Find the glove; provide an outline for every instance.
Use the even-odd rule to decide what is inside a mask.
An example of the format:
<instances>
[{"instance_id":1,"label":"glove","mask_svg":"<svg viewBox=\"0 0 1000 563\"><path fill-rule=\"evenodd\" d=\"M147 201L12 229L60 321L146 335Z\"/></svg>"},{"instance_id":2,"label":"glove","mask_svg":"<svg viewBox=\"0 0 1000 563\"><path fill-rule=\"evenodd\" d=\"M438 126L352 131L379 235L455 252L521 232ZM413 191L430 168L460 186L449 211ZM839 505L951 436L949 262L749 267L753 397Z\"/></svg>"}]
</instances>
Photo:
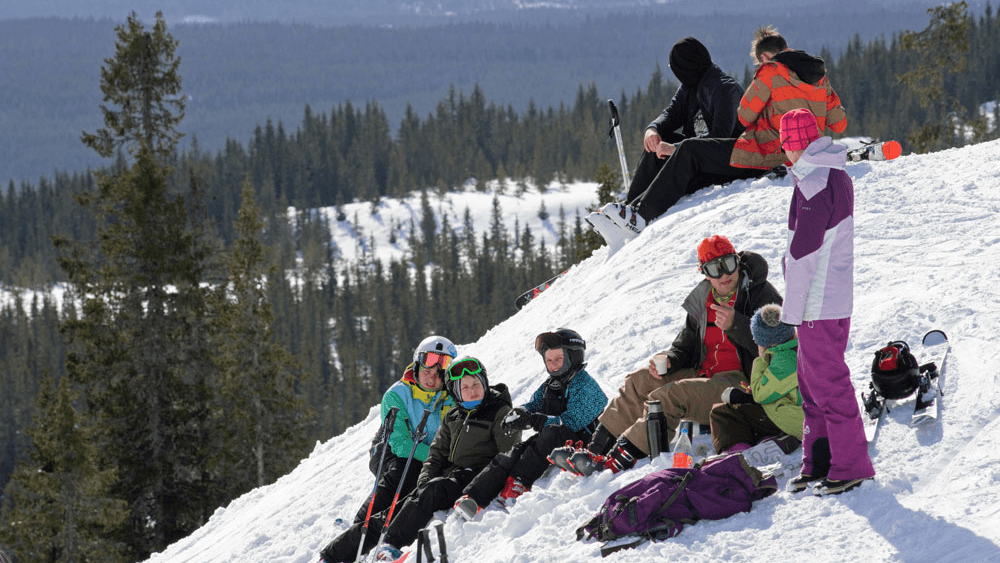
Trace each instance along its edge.
<instances>
[{"instance_id":1,"label":"glove","mask_svg":"<svg viewBox=\"0 0 1000 563\"><path fill-rule=\"evenodd\" d=\"M533 413L528 411L522 407L516 407L506 416L502 423L503 429L516 430L526 430L531 428L539 432L548 420L548 416L540 413Z\"/></svg>"},{"instance_id":2,"label":"glove","mask_svg":"<svg viewBox=\"0 0 1000 563\"><path fill-rule=\"evenodd\" d=\"M754 403L753 396L740 388L730 387L723 390L721 397L722 401L728 404L735 405L741 404Z\"/></svg>"}]
</instances>

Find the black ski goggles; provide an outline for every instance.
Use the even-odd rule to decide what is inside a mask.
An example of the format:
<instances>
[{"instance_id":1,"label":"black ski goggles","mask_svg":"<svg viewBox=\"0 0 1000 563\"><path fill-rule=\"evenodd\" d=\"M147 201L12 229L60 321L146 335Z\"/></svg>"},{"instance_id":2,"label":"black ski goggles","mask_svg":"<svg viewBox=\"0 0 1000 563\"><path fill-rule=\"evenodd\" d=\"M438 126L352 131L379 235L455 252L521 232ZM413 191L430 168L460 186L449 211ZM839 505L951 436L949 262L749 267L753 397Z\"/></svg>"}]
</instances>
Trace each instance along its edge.
<instances>
[{"instance_id":1,"label":"black ski goggles","mask_svg":"<svg viewBox=\"0 0 1000 563\"><path fill-rule=\"evenodd\" d=\"M483 367L477 359L473 358L466 358L451 365L447 371L448 379L454 381L460 380L464 377L468 375L476 376L483 372Z\"/></svg>"},{"instance_id":2,"label":"black ski goggles","mask_svg":"<svg viewBox=\"0 0 1000 563\"><path fill-rule=\"evenodd\" d=\"M578 347L585 350L585 342L578 338L570 336L563 336L555 332L547 332L537 335L535 343L535 347L536 351L543 353L548 350L557 348L570 347Z\"/></svg>"},{"instance_id":3,"label":"black ski goggles","mask_svg":"<svg viewBox=\"0 0 1000 563\"><path fill-rule=\"evenodd\" d=\"M735 254L728 254L708 261L700 266L701 272L706 276L713 279L717 279L735 272L738 268L738 256Z\"/></svg>"},{"instance_id":4,"label":"black ski goggles","mask_svg":"<svg viewBox=\"0 0 1000 563\"><path fill-rule=\"evenodd\" d=\"M435 352L420 352L416 358L420 368L430 368L438 365L442 370L446 370L450 364L453 358L448 355Z\"/></svg>"}]
</instances>

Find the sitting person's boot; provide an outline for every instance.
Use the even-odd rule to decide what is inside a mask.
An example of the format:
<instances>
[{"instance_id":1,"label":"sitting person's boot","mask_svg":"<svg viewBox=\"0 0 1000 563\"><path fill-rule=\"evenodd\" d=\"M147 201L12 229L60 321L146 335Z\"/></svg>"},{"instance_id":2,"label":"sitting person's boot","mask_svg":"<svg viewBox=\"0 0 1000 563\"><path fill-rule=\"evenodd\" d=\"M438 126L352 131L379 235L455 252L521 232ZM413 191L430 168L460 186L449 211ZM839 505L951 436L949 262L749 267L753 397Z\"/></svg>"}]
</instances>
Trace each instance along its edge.
<instances>
[{"instance_id":1,"label":"sitting person's boot","mask_svg":"<svg viewBox=\"0 0 1000 563\"><path fill-rule=\"evenodd\" d=\"M519 479L509 476L503 490L499 493L499 498L502 504L508 508L512 506L518 497L519 497L530 489L524 486Z\"/></svg>"},{"instance_id":2,"label":"sitting person's boot","mask_svg":"<svg viewBox=\"0 0 1000 563\"><path fill-rule=\"evenodd\" d=\"M581 475L588 476L598 471L610 469L614 474L634 467L637 460L647 456L639 448L625 438L621 437L608 455L598 455L588 449L574 455L569 461Z\"/></svg>"},{"instance_id":3,"label":"sitting person's boot","mask_svg":"<svg viewBox=\"0 0 1000 563\"><path fill-rule=\"evenodd\" d=\"M553 465L564 471L574 474L578 474L574 468L569 463L569 459L578 451L584 448L583 442L579 441L567 440L564 446L554 448L547 457L548 461Z\"/></svg>"},{"instance_id":4,"label":"sitting person's boot","mask_svg":"<svg viewBox=\"0 0 1000 563\"><path fill-rule=\"evenodd\" d=\"M472 521L479 513L482 509L476 502L467 495L462 495L458 500L454 506L454 510L466 521Z\"/></svg>"}]
</instances>

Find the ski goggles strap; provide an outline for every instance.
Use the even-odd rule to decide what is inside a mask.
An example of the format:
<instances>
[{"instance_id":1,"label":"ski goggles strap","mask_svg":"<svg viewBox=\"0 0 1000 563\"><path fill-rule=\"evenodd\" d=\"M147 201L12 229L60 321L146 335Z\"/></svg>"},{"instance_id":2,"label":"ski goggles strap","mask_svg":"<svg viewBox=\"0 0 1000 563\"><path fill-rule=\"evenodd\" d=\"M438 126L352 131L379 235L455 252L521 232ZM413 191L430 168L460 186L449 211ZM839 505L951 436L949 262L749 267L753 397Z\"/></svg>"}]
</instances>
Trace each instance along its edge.
<instances>
[{"instance_id":1,"label":"ski goggles strap","mask_svg":"<svg viewBox=\"0 0 1000 563\"><path fill-rule=\"evenodd\" d=\"M460 380L467 375L477 376L483 371L483 367L477 359L473 358L467 358L454 363L447 369L448 379L454 381Z\"/></svg>"},{"instance_id":2,"label":"ski goggles strap","mask_svg":"<svg viewBox=\"0 0 1000 563\"><path fill-rule=\"evenodd\" d=\"M735 254L728 254L713 259L706 262L700 266L702 273L706 276L713 279L717 279L725 275L731 274L737 270L738 266L738 256Z\"/></svg>"},{"instance_id":3,"label":"ski goggles strap","mask_svg":"<svg viewBox=\"0 0 1000 563\"><path fill-rule=\"evenodd\" d=\"M446 370L451 363L453 358L449 355L436 352L419 352L417 359L418 363L421 368L430 368L438 365L442 370Z\"/></svg>"}]
</instances>

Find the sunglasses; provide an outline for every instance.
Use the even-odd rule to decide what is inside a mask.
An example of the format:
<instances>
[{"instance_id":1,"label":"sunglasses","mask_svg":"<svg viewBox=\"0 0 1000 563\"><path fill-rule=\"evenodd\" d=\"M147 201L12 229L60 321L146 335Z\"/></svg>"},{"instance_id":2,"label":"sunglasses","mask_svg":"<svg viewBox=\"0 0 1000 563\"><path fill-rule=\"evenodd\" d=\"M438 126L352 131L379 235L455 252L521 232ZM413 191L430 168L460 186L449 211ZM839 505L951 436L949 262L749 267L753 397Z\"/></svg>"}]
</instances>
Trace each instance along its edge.
<instances>
[{"instance_id":1,"label":"sunglasses","mask_svg":"<svg viewBox=\"0 0 1000 563\"><path fill-rule=\"evenodd\" d=\"M467 375L478 375L484 370L483 366L475 358L466 358L452 365L447 372L449 380L456 381L461 379Z\"/></svg>"},{"instance_id":2,"label":"sunglasses","mask_svg":"<svg viewBox=\"0 0 1000 563\"><path fill-rule=\"evenodd\" d=\"M435 352L422 352L418 354L417 360L420 368L430 368L438 365L443 370L447 369L453 358L448 355Z\"/></svg>"},{"instance_id":3,"label":"sunglasses","mask_svg":"<svg viewBox=\"0 0 1000 563\"><path fill-rule=\"evenodd\" d=\"M738 268L738 258L736 254L729 254L708 261L701 265L700 269L705 276L713 279L717 279L725 275L733 274Z\"/></svg>"}]
</instances>

